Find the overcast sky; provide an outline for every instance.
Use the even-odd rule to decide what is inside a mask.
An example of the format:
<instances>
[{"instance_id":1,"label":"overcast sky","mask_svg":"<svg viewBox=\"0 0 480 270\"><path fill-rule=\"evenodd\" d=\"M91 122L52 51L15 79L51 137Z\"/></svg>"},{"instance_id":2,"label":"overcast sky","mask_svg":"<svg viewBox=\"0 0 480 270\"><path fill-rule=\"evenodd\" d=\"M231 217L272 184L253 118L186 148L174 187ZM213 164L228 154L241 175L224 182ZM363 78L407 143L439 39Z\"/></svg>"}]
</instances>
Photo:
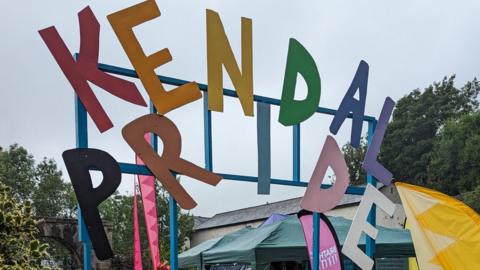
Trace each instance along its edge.
<instances>
[{"instance_id":1,"label":"overcast sky","mask_svg":"<svg viewBox=\"0 0 480 270\"><path fill-rule=\"evenodd\" d=\"M135 32L146 53L150 54L167 47L173 56L173 61L156 69L158 74L207 83L206 57L206 9L213 9L219 13L236 56L240 56L240 17L247 17L253 20L254 93L280 99L289 38L293 37L303 44L315 60L320 73L322 86L320 106L336 109L348 88L360 60L365 60L370 66L366 113L378 117L385 97L389 96L396 100L417 88L423 88L447 75L457 74L456 84L460 86L480 74L479 50L480 46L480 1L474 1L261 1L156 1L163 15L136 28ZM39 160L44 156L54 158L65 172L61 152L75 147L73 90L38 34L38 30L54 25L72 52L79 51L79 34L77 13L89 4L101 24L100 45L100 62L131 68L130 63L106 18L108 14L130 6L141 1L4 1L0 10L1 31L0 70L1 77L0 110L2 126L0 130L0 146L5 147L16 142L26 148ZM257 175L257 159L255 118L244 116L238 100L225 98L225 113L213 113L213 128L214 170L218 172ZM216 213L303 195L305 189L273 187L270 196L256 195L256 184L224 180L215 188L191 179L183 178L182 183L199 204L192 212L198 215L210 216ZM100 89L93 88L115 126L103 134L89 121L89 146L107 151L119 161L134 162L134 154L121 136L121 129L125 124L146 113L147 109L122 101ZM198 100L167 114L177 125L182 135L183 143L182 157L203 167L203 132L202 101ZM302 161L301 176L304 181L309 179L326 137L332 117L316 115L302 124ZM278 108L272 108L272 177L287 179L291 177L291 129L278 124ZM131 194L133 189L133 175L123 175L120 192ZM350 138L350 124L346 123L335 137L341 146ZM299 79L296 97L301 98L306 95L305 83ZM141 83L137 79L136 83L146 100L147 96ZM231 82L225 74L225 87L232 88Z\"/></svg>"}]
</instances>

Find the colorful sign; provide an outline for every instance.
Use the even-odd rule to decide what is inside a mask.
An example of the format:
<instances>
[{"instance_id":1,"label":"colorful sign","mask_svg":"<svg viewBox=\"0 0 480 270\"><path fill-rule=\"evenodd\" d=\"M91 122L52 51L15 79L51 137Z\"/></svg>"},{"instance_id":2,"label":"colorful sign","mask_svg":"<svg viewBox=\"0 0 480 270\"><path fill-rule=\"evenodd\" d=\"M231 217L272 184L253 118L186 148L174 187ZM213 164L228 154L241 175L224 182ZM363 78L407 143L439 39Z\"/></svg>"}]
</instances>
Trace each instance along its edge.
<instances>
[{"instance_id":1,"label":"colorful sign","mask_svg":"<svg viewBox=\"0 0 480 270\"><path fill-rule=\"evenodd\" d=\"M106 16L158 113L144 115L128 123L122 130L124 140L183 209L192 209L198 204L175 178L173 173L186 175L210 185L217 185L223 177L181 158L181 135L174 122L167 117L167 113L186 104L194 102L202 97L197 82L186 82L167 92L154 70L173 60L167 47L147 56L144 52L132 29L161 15L155 0L148 0ZM85 7L78 15L80 26L80 52L74 59L54 26L39 31L40 35L100 132L104 132L113 127L113 123L88 84L89 81L119 98L139 106L147 106L139 90L132 82L111 75L98 69L100 26L90 7ZM95 149L72 149L64 152L64 160L85 220L98 259L112 258L113 254L104 232L97 206L115 191L122 179L118 162L106 152ZM252 19L241 18L241 69L237 64L218 12L206 10L208 90L208 108L212 111L223 111L223 66L231 78L245 115L254 116L253 54L252 49ZM318 109L321 91L321 80L314 58L298 40L290 39L280 103L279 122L286 126L297 125L311 117ZM345 161L333 136L328 135L301 205L304 209L323 213L335 207L349 185L349 175ZM350 85L330 125L331 134L336 134L347 117L353 117L351 143L353 147L359 147L366 100L369 66L365 61L361 61ZM257 108L259 153L258 194L269 194L271 181L270 138L270 107L262 105ZM394 102L387 97L372 143L368 149L363 168L388 186L393 175L376 160ZM309 92L304 100L294 100L297 76L304 78ZM164 146L162 156L153 150L145 135L153 133L162 140ZM328 166L334 168L336 181L328 190L320 187ZM100 169L105 176L99 188L93 189L89 173L92 168ZM152 196L151 189L146 191L140 180L142 198L149 209L148 199ZM155 242L150 241L152 256L156 257ZM150 237L155 238L155 232L151 231ZM369 208L377 201L372 199ZM359 90L359 99L354 98ZM367 216L357 215L363 219Z\"/></svg>"},{"instance_id":2,"label":"colorful sign","mask_svg":"<svg viewBox=\"0 0 480 270\"><path fill-rule=\"evenodd\" d=\"M335 231L332 225L328 219L324 214L320 214L319 250L319 270L343 270L343 262L340 253L340 245ZM306 211L301 211L298 215L303 229L310 261L310 265L312 265L313 255L313 213Z\"/></svg>"}]
</instances>

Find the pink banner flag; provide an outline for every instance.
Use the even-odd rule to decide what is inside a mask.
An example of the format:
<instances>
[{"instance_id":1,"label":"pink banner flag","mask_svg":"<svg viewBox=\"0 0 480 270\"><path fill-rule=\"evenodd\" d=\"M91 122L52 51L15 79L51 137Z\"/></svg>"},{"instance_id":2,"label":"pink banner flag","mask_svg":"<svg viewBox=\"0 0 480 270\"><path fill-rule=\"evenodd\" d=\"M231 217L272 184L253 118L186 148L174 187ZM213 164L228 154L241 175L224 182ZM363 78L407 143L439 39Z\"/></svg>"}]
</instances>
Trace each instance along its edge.
<instances>
[{"instance_id":1,"label":"pink banner flag","mask_svg":"<svg viewBox=\"0 0 480 270\"><path fill-rule=\"evenodd\" d=\"M340 250L340 245L333 227L326 216L320 213L320 231L319 236L320 240L319 245L319 269L324 270L342 270L343 263L341 259ZM312 265L313 253L313 216L311 212L302 210L298 215L303 229L310 261L310 265Z\"/></svg>"},{"instance_id":2,"label":"pink banner flag","mask_svg":"<svg viewBox=\"0 0 480 270\"><path fill-rule=\"evenodd\" d=\"M134 270L142 270L142 257L141 253L140 236L139 232L138 215L137 198L136 185L134 180L134 210L133 208L134 222L133 226L134 228Z\"/></svg>"},{"instance_id":3,"label":"pink banner flag","mask_svg":"<svg viewBox=\"0 0 480 270\"><path fill-rule=\"evenodd\" d=\"M140 188L142 199L144 214L146 230L149 243L150 252L152 261L153 269L156 269L160 264L160 259L158 237L158 225L157 216L156 199L155 180L154 176L138 175L138 180ZM136 165L144 165L144 162L136 155ZM151 144L150 134L148 132L144 137L147 142Z\"/></svg>"}]
</instances>

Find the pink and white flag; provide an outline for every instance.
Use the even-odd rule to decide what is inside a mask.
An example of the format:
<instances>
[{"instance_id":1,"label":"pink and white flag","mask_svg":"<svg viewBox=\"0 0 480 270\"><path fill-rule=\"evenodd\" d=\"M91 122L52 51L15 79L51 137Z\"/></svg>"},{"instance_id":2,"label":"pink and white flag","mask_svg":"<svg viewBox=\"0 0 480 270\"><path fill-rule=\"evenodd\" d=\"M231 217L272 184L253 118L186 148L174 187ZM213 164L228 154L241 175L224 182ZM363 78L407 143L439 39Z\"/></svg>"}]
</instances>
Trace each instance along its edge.
<instances>
[{"instance_id":1,"label":"pink and white flag","mask_svg":"<svg viewBox=\"0 0 480 270\"><path fill-rule=\"evenodd\" d=\"M138 175L138 179L142 200L144 212L145 222L150 251L151 256L152 260L153 269L160 265L159 243L158 240L159 233L158 232L158 225L157 216L156 199L155 180L154 176ZM144 162L136 155L136 165L144 165ZM151 137L148 132L144 137L147 142L151 145Z\"/></svg>"},{"instance_id":2,"label":"pink and white flag","mask_svg":"<svg viewBox=\"0 0 480 270\"><path fill-rule=\"evenodd\" d=\"M319 245L319 269L313 269L316 270L342 270L342 262L340 252L340 246L335 232L331 224L326 216L320 213L320 229L319 236L320 240ZM302 211L298 214L303 229L310 261L311 266L312 265L313 253L313 217L312 213L306 211Z\"/></svg>"}]
</instances>

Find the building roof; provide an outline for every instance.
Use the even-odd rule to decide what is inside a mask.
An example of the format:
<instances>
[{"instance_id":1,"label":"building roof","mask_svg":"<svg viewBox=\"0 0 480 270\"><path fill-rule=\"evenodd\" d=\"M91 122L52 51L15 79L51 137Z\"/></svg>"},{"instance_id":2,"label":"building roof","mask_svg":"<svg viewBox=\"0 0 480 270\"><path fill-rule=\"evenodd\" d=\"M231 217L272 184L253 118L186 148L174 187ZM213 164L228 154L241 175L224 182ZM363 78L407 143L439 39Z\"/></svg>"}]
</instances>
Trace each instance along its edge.
<instances>
[{"instance_id":1,"label":"building roof","mask_svg":"<svg viewBox=\"0 0 480 270\"><path fill-rule=\"evenodd\" d=\"M195 231L238 224L266 219L274 213L278 214L289 215L298 213L301 209L300 204L302 197L295 198L286 200L252 207L245 208L231 211L217 214L212 217L207 219L203 217L195 217L196 221L194 227ZM359 203L362 197L361 195L344 194L341 201L336 207L337 208Z\"/></svg>"},{"instance_id":2,"label":"building roof","mask_svg":"<svg viewBox=\"0 0 480 270\"><path fill-rule=\"evenodd\" d=\"M210 219L211 218L199 216L193 216L194 224L194 228L198 227L199 226L206 221Z\"/></svg>"}]
</instances>

